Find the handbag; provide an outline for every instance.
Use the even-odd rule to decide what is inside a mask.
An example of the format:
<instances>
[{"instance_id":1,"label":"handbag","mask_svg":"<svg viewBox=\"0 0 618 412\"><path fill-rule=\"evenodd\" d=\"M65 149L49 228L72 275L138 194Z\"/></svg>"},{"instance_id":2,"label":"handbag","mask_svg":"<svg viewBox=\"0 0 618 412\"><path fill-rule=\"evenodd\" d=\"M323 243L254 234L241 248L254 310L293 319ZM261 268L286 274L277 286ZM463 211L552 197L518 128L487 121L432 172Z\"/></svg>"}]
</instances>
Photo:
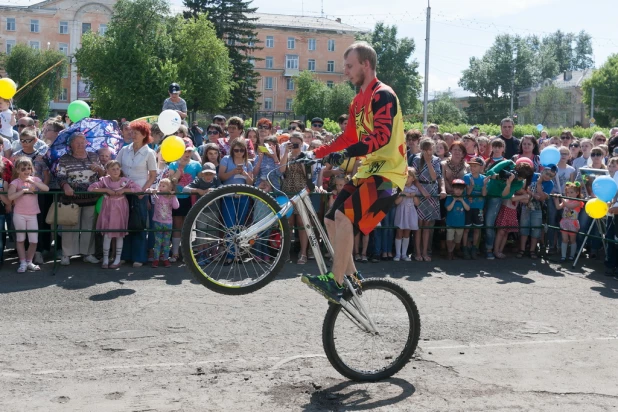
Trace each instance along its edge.
<instances>
[{"instance_id":1,"label":"handbag","mask_svg":"<svg viewBox=\"0 0 618 412\"><path fill-rule=\"evenodd\" d=\"M140 206L140 200L136 194L129 196L129 209L128 230L135 231L142 231L146 229L146 216Z\"/></svg>"},{"instance_id":2,"label":"handbag","mask_svg":"<svg viewBox=\"0 0 618 412\"><path fill-rule=\"evenodd\" d=\"M54 223L65 226L77 226L79 219L80 207L73 203L68 204L64 204L59 202L57 205L57 219L55 223L54 219L56 206L52 205L49 210L46 217L45 222L50 225L54 225Z\"/></svg>"}]
</instances>

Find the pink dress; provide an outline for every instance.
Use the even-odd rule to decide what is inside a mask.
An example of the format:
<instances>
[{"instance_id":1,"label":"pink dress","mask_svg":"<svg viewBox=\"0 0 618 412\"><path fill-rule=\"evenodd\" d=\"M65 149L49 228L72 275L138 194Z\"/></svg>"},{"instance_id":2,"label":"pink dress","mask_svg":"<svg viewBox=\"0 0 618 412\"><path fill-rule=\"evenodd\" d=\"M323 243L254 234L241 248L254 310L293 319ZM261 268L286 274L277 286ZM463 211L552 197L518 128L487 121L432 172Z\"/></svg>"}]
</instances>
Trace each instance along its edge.
<instances>
[{"instance_id":1,"label":"pink dress","mask_svg":"<svg viewBox=\"0 0 618 412\"><path fill-rule=\"evenodd\" d=\"M96 230L112 230L117 229L119 230L128 228L129 208L128 201L125 195L116 196L112 196L105 194L101 209L96 226ZM128 188L135 192L139 192L143 189L131 180L125 177L121 177L119 181L113 182L109 176L101 177L98 182L91 184L87 190L91 191L98 188L107 188L115 190L123 188ZM127 232L102 232L109 237L123 237L127 235Z\"/></svg>"}]
</instances>

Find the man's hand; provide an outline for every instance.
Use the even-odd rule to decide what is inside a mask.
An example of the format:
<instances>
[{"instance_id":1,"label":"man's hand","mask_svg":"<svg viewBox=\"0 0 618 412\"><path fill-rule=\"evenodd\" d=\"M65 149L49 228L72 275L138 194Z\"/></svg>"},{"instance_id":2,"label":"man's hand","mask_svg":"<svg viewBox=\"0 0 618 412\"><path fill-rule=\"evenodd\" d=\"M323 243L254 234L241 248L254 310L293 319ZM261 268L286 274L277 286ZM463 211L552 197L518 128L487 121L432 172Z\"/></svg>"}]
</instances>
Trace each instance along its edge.
<instances>
[{"instance_id":1,"label":"man's hand","mask_svg":"<svg viewBox=\"0 0 618 412\"><path fill-rule=\"evenodd\" d=\"M344 151L340 152L336 152L332 153L326 157L324 161L327 163L329 163L335 167L337 167L341 166L348 157L347 152L345 149Z\"/></svg>"}]
</instances>

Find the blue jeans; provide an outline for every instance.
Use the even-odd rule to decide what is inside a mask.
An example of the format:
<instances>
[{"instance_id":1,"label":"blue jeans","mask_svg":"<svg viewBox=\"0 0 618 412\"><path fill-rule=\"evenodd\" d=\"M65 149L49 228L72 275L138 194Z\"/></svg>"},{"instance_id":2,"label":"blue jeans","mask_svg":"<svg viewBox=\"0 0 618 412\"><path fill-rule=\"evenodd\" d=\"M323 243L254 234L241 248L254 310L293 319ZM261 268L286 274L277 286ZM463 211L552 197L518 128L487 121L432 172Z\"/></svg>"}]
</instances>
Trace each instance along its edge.
<instances>
[{"instance_id":1,"label":"blue jeans","mask_svg":"<svg viewBox=\"0 0 618 412\"><path fill-rule=\"evenodd\" d=\"M378 256L384 253L391 253L392 255L395 235L395 231L391 228L394 226L395 212L396 208L394 206L386 215L381 222L381 227L374 228L374 255ZM383 227L392 227L384 230Z\"/></svg>"},{"instance_id":2,"label":"blue jeans","mask_svg":"<svg viewBox=\"0 0 618 412\"><path fill-rule=\"evenodd\" d=\"M130 232L124 239L123 248L121 256L122 260L144 263L147 263L147 234L146 230L141 232ZM147 216L147 202L149 202L148 196L145 196L139 200L139 207L144 217Z\"/></svg>"},{"instance_id":3,"label":"blue jeans","mask_svg":"<svg viewBox=\"0 0 618 412\"><path fill-rule=\"evenodd\" d=\"M523 207L521 212L520 221L520 235L525 236L530 236L533 238L539 239L541 235L541 228L528 228L531 226L542 226L542 210L531 210L527 207Z\"/></svg>"},{"instance_id":4,"label":"blue jeans","mask_svg":"<svg viewBox=\"0 0 618 412\"><path fill-rule=\"evenodd\" d=\"M246 196L240 196L238 197L226 197L223 199L222 216L226 227L230 228L236 225L244 225L249 209L249 198ZM235 249L232 245L228 254L228 258L230 259L234 258Z\"/></svg>"},{"instance_id":5,"label":"blue jeans","mask_svg":"<svg viewBox=\"0 0 618 412\"><path fill-rule=\"evenodd\" d=\"M591 224L594 225L590 233L591 236L600 236L598 229L597 224L583 209L579 214L578 218L580 225L579 233L587 233L588 229L589 229ZM600 239L592 238L588 238L588 243L589 247L592 251L596 251L602 248L602 242ZM585 235L583 234L578 234L576 240L577 238L577 247L579 251L584 241Z\"/></svg>"},{"instance_id":6,"label":"blue jeans","mask_svg":"<svg viewBox=\"0 0 618 412\"><path fill-rule=\"evenodd\" d=\"M486 199L485 222L486 226L494 226L502 201L502 198L491 197ZM486 235L485 244L487 250L493 250L495 238L495 229L491 228L487 228L485 235Z\"/></svg>"}]
</instances>

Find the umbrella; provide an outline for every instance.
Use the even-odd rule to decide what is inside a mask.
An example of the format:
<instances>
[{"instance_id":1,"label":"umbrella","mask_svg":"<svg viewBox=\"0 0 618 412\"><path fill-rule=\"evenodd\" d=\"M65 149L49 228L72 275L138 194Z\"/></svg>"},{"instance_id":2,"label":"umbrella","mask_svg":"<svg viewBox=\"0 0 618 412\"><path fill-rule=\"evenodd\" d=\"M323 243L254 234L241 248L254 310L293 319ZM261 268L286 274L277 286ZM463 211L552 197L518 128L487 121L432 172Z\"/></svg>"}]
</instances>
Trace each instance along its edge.
<instances>
[{"instance_id":1,"label":"umbrella","mask_svg":"<svg viewBox=\"0 0 618 412\"><path fill-rule=\"evenodd\" d=\"M109 147L112 152L112 158L115 158L123 144L123 140L119 133L119 130L115 122L104 120L86 118L73 124L68 128L61 131L58 135L56 139L51 145L45 155L45 160L52 171L55 171L59 158L65 154L70 152L69 139L76 133L83 133L87 141L86 152L95 152L104 147Z\"/></svg>"}]
</instances>

